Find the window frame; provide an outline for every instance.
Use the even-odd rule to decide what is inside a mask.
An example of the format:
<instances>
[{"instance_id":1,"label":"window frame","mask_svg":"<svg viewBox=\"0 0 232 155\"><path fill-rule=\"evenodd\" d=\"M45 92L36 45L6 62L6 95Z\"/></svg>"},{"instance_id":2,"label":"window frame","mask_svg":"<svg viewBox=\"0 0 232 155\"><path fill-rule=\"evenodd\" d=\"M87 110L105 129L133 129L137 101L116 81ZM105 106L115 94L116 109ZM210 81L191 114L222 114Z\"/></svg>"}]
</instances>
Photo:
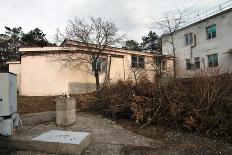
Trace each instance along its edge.
<instances>
[{"instance_id":1,"label":"window frame","mask_svg":"<svg viewBox=\"0 0 232 155\"><path fill-rule=\"evenodd\" d=\"M143 68L144 70L145 66L145 57L141 57L141 56L137 58L138 62L138 68ZM141 62L141 60L142 60L142 61Z\"/></svg>"},{"instance_id":2,"label":"window frame","mask_svg":"<svg viewBox=\"0 0 232 155\"><path fill-rule=\"evenodd\" d=\"M167 64L166 60L162 60L161 62L161 66L162 70L167 70Z\"/></svg>"},{"instance_id":3,"label":"window frame","mask_svg":"<svg viewBox=\"0 0 232 155\"><path fill-rule=\"evenodd\" d=\"M192 45L193 41L193 33L191 32L192 33L188 33L184 35L185 37L185 45Z\"/></svg>"},{"instance_id":4,"label":"window frame","mask_svg":"<svg viewBox=\"0 0 232 155\"><path fill-rule=\"evenodd\" d=\"M191 62L190 59L185 59L186 63L185 61L186 65L186 71L193 69L192 68Z\"/></svg>"},{"instance_id":5,"label":"window frame","mask_svg":"<svg viewBox=\"0 0 232 155\"><path fill-rule=\"evenodd\" d=\"M108 63L107 65L108 62L106 61L108 61L106 57L99 57L96 63L96 67L97 67L99 73L103 73L107 71ZM94 65L92 62L92 70L94 73Z\"/></svg>"},{"instance_id":6,"label":"window frame","mask_svg":"<svg viewBox=\"0 0 232 155\"><path fill-rule=\"evenodd\" d=\"M201 67L200 57L195 57L194 60L194 65L195 69L200 69L201 68L200 65Z\"/></svg>"},{"instance_id":7,"label":"window frame","mask_svg":"<svg viewBox=\"0 0 232 155\"><path fill-rule=\"evenodd\" d=\"M218 53L213 54L207 55L208 61L208 67L210 68L214 67L218 67L219 62L218 64L219 60L218 62Z\"/></svg>"},{"instance_id":8,"label":"window frame","mask_svg":"<svg viewBox=\"0 0 232 155\"><path fill-rule=\"evenodd\" d=\"M145 67L145 57L144 56L132 55L131 56L131 67L133 68L144 69Z\"/></svg>"},{"instance_id":9,"label":"window frame","mask_svg":"<svg viewBox=\"0 0 232 155\"><path fill-rule=\"evenodd\" d=\"M214 24L206 27L206 35L208 40L210 39L212 39L217 37L217 27L216 27L216 24ZM215 27L215 32L213 31L213 29ZM214 34L215 33L215 34Z\"/></svg>"}]
</instances>

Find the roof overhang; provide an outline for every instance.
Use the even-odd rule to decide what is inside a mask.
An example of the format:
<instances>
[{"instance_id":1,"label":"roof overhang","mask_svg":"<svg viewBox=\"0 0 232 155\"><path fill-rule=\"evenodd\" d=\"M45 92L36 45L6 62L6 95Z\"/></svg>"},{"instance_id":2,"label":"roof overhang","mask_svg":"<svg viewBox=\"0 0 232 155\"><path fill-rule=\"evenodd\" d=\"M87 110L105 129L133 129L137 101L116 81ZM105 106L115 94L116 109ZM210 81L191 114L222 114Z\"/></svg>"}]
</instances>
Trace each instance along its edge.
<instances>
[{"instance_id":1,"label":"roof overhang","mask_svg":"<svg viewBox=\"0 0 232 155\"><path fill-rule=\"evenodd\" d=\"M6 64L21 64L21 62L19 61L10 61L6 62Z\"/></svg>"},{"instance_id":2,"label":"roof overhang","mask_svg":"<svg viewBox=\"0 0 232 155\"><path fill-rule=\"evenodd\" d=\"M19 48L19 50L22 54L33 53L44 53L49 54L47 53L52 53L52 54L57 52L57 53L61 52L68 53L81 53L90 54L90 52L87 48L83 47L65 47L57 46L55 47L35 47ZM121 49L113 49L115 50L110 49L106 49L106 51L104 51L100 54L105 54L109 55L122 57L123 56L126 54L131 54L145 56L150 57L154 57L155 55L151 53L138 52L125 50ZM92 48L91 53L98 53L98 50Z\"/></svg>"}]
</instances>

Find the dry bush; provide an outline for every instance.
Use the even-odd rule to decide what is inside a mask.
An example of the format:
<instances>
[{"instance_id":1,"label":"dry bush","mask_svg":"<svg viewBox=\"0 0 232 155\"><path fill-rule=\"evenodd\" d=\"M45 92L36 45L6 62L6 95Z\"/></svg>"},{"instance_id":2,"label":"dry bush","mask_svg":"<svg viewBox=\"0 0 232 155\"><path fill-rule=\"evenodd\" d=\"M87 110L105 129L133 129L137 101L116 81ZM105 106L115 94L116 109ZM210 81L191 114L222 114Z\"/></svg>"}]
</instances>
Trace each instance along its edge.
<instances>
[{"instance_id":1,"label":"dry bush","mask_svg":"<svg viewBox=\"0 0 232 155\"><path fill-rule=\"evenodd\" d=\"M211 74L205 73L198 74L194 77L186 79L171 79L163 81L161 80L154 82L149 81L147 77L143 77L135 83L128 81L124 82L120 81L114 84L111 84L96 93L94 103L91 104L91 109L105 115L114 117L123 114L127 114L139 124L143 127L151 124L156 124L168 126L174 128L183 128L191 131L195 131L213 136L220 136L232 141L232 75Z\"/></svg>"},{"instance_id":2,"label":"dry bush","mask_svg":"<svg viewBox=\"0 0 232 155\"><path fill-rule=\"evenodd\" d=\"M208 135L222 136L226 137L231 140L232 136L232 99L231 101L232 95L232 79L231 75L225 75L213 74L211 72L209 77L208 73L202 73L202 76L192 79L183 84L186 88L187 99L189 100L188 104L189 108L189 114L194 122L194 126L189 125L189 127L193 127L198 131L207 133Z\"/></svg>"},{"instance_id":3,"label":"dry bush","mask_svg":"<svg viewBox=\"0 0 232 155\"><path fill-rule=\"evenodd\" d=\"M130 104L134 91L133 93L133 88L132 81L122 82L123 81L118 81L118 82L114 84L110 84L102 89L96 93L96 97L97 99L93 107L91 107L91 110L101 113L101 114L109 116L115 118L115 116L119 115L131 116Z\"/></svg>"},{"instance_id":4,"label":"dry bush","mask_svg":"<svg viewBox=\"0 0 232 155\"><path fill-rule=\"evenodd\" d=\"M94 92L92 93L80 94L76 95L72 95L72 98L73 96L76 100L76 108L83 111L87 110L93 107L94 107L94 106L96 102L96 93Z\"/></svg>"}]
</instances>

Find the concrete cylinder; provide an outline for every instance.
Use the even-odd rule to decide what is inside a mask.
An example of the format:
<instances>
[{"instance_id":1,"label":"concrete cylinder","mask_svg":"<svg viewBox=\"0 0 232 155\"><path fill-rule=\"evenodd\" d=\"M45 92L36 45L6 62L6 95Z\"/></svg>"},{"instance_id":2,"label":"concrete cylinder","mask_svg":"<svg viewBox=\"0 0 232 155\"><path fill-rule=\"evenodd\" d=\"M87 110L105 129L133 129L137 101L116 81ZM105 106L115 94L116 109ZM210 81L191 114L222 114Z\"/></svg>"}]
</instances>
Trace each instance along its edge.
<instances>
[{"instance_id":1,"label":"concrete cylinder","mask_svg":"<svg viewBox=\"0 0 232 155\"><path fill-rule=\"evenodd\" d=\"M74 98L60 97L56 99L56 124L60 126L70 126L75 123L76 119L76 100Z\"/></svg>"}]
</instances>

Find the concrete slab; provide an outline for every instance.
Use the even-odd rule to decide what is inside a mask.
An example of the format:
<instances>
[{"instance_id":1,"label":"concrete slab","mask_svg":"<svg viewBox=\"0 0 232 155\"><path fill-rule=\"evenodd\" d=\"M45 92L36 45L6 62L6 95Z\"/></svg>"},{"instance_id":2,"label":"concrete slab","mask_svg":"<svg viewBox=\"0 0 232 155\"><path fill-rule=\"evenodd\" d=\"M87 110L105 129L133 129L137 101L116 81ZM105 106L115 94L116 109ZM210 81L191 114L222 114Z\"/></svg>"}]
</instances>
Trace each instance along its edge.
<instances>
[{"instance_id":1,"label":"concrete slab","mask_svg":"<svg viewBox=\"0 0 232 155\"><path fill-rule=\"evenodd\" d=\"M49 131L44 133L32 139L33 141L37 141L52 142L50 143L55 142L69 144L80 144L81 146L81 142L88 138L90 135L90 133L84 132L80 132L64 131L55 130L51 130Z\"/></svg>"},{"instance_id":2,"label":"concrete slab","mask_svg":"<svg viewBox=\"0 0 232 155\"><path fill-rule=\"evenodd\" d=\"M11 150L30 150L39 152L43 152L55 154L71 154L80 155L91 143L91 135L88 133L80 134L79 132L78 135L73 134L76 132L67 131L59 132L55 130L50 130L39 128L34 128L30 129L26 129L26 132L21 132L21 130L18 130L16 135L9 137L0 136L0 142L1 146L0 147L7 148ZM56 138L55 140L54 134L52 137L49 133L53 132L57 133L56 136L60 136L63 135L63 140L66 139L62 144L62 138ZM72 140L68 140L68 137L72 138L78 139L73 141ZM65 136L66 134L64 133L72 133L71 136ZM47 138L52 138L50 139L45 139Z\"/></svg>"}]
</instances>

